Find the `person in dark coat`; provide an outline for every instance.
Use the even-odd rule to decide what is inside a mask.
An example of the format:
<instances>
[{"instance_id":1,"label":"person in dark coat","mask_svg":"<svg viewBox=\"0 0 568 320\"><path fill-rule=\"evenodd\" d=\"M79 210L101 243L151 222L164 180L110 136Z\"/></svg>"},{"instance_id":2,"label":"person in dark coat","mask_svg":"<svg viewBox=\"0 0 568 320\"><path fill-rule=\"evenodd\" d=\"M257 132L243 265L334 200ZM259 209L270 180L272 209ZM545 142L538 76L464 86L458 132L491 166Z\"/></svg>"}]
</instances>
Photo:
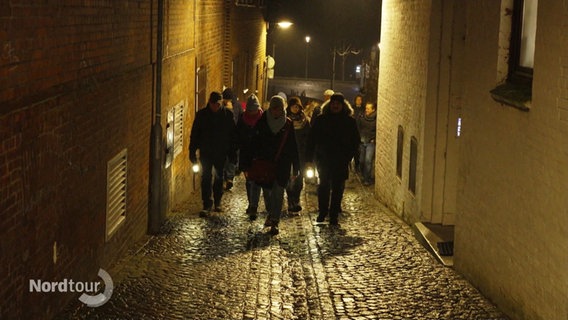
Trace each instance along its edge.
<instances>
[{"instance_id":1,"label":"person in dark coat","mask_svg":"<svg viewBox=\"0 0 568 320\"><path fill-rule=\"evenodd\" d=\"M252 149L251 145L253 136L255 133L255 127L257 123L261 118L263 113L258 98L253 93L247 100L245 112L242 114L237 123L237 138L239 149L239 159L238 163L240 171L244 172L246 180L246 186L248 205L246 212L252 221L257 218L258 206L260 197L261 187L257 185L254 181L248 179L247 172L250 166L250 162L252 158Z\"/></svg>"},{"instance_id":2,"label":"person in dark coat","mask_svg":"<svg viewBox=\"0 0 568 320\"><path fill-rule=\"evenodd\" d=\"M200 216L207 216L211 210L213 206L216 212L222 212L221 201L223 193L223 175L225 162L229 159L235 161L236 156L235 151L235 124L233 120L233 113L222 106L222 95L218 92L213 91L210 95L208 105L204 108L198 111L195 117L190 135L189 156L192 163L200 162L202 167L201 186L201 190L203 205L203 209L200 213ZM197 150L199 150L199 160L197 157ZM213 200L210 198L213 192Z\"/></svg>"},{"instance_id":3,"label":"person in dark coat","mask_svg":"<svg viewBox=\"0 0 568 320\"><path fill-rule=\"evenodd\" d=\"M360 118L364 115L365 111L365 105L363 102L363 97L361 94L357 94L355 98L354 97L354 102L352 106L353 110L353 116L355 119L359 129L360 131L359 124ZM354 167L356 172L360 172L360 153L357 153L354 158Z\"/></svg>"},{"instance_id":4,"label":"person in dark coat","mask_svg":"<svg viewBox=\"0 0 568 320\"><path fill-rule=\"evenodd\" d=\"M305 152L307 140L310 130L310 119L305 115L301 101L299 97L293 97L289 99L287 111L286 112L293 124L295 133L296 141L298 147L300 170L300 175L294 179L290 180L286 188L287 199L288 203L288 213L294 213L299 212L303 209L300 204L300 195L304 184L303 173L305 169L305 165L306 161Z\"/></svg>"},{"instance_id":5,"label":"person in dark coat","mask_svg":"<svg viewBox=\"0 0 568 320\"><path fill-rule=\"evenodd\" d=\"M291 176L292 169L292 180L299 175L299 161L297 145L292 121L286 117L286 101L280 96L273 96L270 100L269 107L255 126L255 134L252 141L252 158L256 158L268 160L274 160L282 141L284 141L283 147L280 155L276 162L276 180L270 185L262 185L262 190L267 208L268 216L264 226L271 227L270 232L273 236L279 233L278 224L279 224L284 195L284 190Z\"/></svg>"},{"instance_id":6,"label":"person in dark coat","mask_svg":"<svg viewBox=\"0 0 568 320\"><path fill-rule=\"evenodd\" d=\"M327 108L315 119L307 142L306 157L310 164L314 160L319 173L320 181L318 188L318 198L319 214L316 222L323 222L329 213L330 225L338 225L338 216L341 209L341 203L345 186L345 181L348 177L350 162L358 151L360 138L355 119L351 115L352 109L341 93L335 93L331 97Z\"/></svg>"},{"instance_id":7,"label":"person in dark coat","mask_svg":"<svg viewBox=\"0 0 568 320\"><path fill-rule=\"evenodd\" d=\"M240 104L236 98L231 88L227 88L222 91L223 103L223 107L233 112L233 118L235 125L243 112L242 108ZM224 174L225 178L225 190L230 190L233 185L233 181L236 174L237 162L237 158L232 161L227 160L225 164Z\"/></svg>"},{"instance_id":8,"label":"person in dark coat","mask_svg":"<svg viewBox=\"0 0 568 320\"><path fill-rule=\"evenodd\" d=\"M376 146L375 142L376 138L376 125L377 119L376 104L368 102L365 106L365 111L363 115L357 119L356 118L361 138L360 151L360 171L362 175L363 185L367 186L373 184L374 180L374 172L375 150Z\"/></svg>"}]
</instances>

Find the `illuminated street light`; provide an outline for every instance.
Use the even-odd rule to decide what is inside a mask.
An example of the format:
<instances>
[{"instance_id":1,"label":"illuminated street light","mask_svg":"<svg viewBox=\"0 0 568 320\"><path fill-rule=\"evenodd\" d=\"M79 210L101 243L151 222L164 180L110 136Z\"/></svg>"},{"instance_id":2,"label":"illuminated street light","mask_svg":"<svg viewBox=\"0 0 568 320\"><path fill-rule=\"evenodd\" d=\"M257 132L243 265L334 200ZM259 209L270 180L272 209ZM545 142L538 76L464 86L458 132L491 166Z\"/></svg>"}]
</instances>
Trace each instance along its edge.
<instances>
[{"instance_id":1,"label":"illuminated street light","mask_svg":"<svg viewBox=\"0 0 568 320\"><path fill-rule=\"evenodd\" d=\"M308 53L309 43L311 39L311 38L309 35L305 37L306 47L306 52L305 69L305 78L307 81L308 75Z\"/></svg>"},{"instance_id":2,"label":"illuminated street light","mask_svg":"<svg viewBox=\"0 0 568 320\"><path fill-rule=\"evenodd\" d=\"M290 26L294 24L293 23L289 21L279 21L281 22L277 22L277 25L281 28L286 29L290 27Z\"/></svg>"}]
</instances>

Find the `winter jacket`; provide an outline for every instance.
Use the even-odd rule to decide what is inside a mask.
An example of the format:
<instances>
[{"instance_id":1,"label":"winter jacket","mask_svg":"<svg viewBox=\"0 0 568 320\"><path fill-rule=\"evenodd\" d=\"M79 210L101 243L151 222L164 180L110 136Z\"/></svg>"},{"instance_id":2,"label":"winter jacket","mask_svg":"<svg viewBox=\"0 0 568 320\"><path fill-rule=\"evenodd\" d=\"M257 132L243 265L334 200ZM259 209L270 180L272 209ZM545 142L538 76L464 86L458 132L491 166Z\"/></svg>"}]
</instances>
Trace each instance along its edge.
<instances>
[{"instance_id":1,"label":"winter jacket","mask_svg":"<svg viewBox=\"0 0 568 320\"><path fill-rule=\"evenodd\" d=\"M236 127L233 118L233 112L223 107L214 113L208 106L197 112L192 128L190 136L190 146L189 144L190 160L196 162L196 151L200 149L200 157L204 159L217 159L227 157L231 159L236 157L235 152L235 131Z\"/></svg>"},{"instance_id":2,"label":"winter jacket","mask_svg":"<svg viewBox=\"0 0 568 320\"><path fill-rule=\"evenodd\" d=\"M242 114L238 121L236 131L237 137L237 141L239 152L239 159L238 163L240 171L247 171L250 166L250 162L252 158L252 147L251 145L253 137L256 132L255 126L261 118L263 113L261 109L257 115L257 117L251 117L246 113L242 113Z\"/></svg>"},{"instance_id":3,"label":"winter jacket","mask_svg":"<svg viewBox=\"0 0 568 320\"><path fill-rule=\"evenodd\" d=\"M354 118L350 116L350 110L345 108L339 113L331 113L328 107L323 113L315 119L308 138L306 150L306 157L307 161L314 161L320 173L324 171L331 176L340 179L348 179L349 163L358 151L360 138L356 123Z\"/></svg>"},{"instance_id":4,"label":"winter jacket","mask_svg":"<svg viewBox=\"0 0 568 320\"><path fill-rule=\"evenodd\" d=\"M296 142L297 144L300 163L300 169L303 170L306 162L306 157L305 153L307 142L308 136L311 129L309 118L305 115L303 111L301 111L296 114L289 112L287 113L292 121L295 131Z\"/></svg>"},{"instance_id":5,"label":"winter jacket","mask_svg":"<svg viewBox=\"0 0 568 320\"><path fill-rule=\"evenodd\" d=\"M376 120L377 112L375 111L369 115L363 114L360 118L356 119L357 121L362 143L368 143L374 141L376 138Z\"/></svg>"},{"instance_id":6,"label":"winter jacket","mask_svg":"<svg viewBox=\"0 0 568 320\"><path fill-rule=\"evenodd\" d=\"M276 178L278 184L285 188L290 177L291 168L293 170L293 175L299 175L299 160L295 134L291 120L287 119L285 124L282 129L275 134L271 131L268 125L267 118L268 112L265 112L255 126L255 132L251 142L252 150L250 162L254 158L269 160L274 160L276 154L287 129L288 134L280 156L277 161Z\"/></svg>"}]
</instances>

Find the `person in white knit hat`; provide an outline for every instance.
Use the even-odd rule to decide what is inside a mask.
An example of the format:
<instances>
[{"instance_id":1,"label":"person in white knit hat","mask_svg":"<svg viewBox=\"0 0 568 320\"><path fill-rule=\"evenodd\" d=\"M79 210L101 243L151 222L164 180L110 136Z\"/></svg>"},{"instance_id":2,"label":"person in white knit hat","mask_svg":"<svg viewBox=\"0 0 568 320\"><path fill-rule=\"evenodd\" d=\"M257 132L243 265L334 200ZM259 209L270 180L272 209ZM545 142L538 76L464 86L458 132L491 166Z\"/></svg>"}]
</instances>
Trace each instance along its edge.
<instances>
[{"instance_id":1,"label":"person in white knit hat","mask_svg":"<svg viewBox=\"0 0 568 320\"><path fill-rule=\"evenodd\" d=\"M273 236L279 233L278 225L282 208L285 188L291 176L293 178L299 175L299 159L297 146L292 121L286 117L286 101L280 96L275 95L270 100L269 107L255 126L255 134L252 140L252 152L250 161L256 158L275 162L275 180L261 185L268 214L265 224L265 226L270 227L270 232Z\"/></svg>"}]
</instances>

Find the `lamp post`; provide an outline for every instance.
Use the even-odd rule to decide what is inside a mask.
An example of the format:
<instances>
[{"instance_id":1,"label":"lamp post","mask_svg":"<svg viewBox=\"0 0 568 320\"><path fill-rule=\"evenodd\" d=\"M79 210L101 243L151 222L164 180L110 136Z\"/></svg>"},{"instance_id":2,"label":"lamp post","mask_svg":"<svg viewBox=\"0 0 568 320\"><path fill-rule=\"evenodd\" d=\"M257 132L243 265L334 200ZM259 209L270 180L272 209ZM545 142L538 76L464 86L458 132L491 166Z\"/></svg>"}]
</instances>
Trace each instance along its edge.
<instances>
[{"instance_id":1,"label":"lamp post","mask_svg":"<svg viewBox=\"0 0 568 320\"><path fill-rule=\"evenodd\" d=\"M272 56L267 56L266 59L265 77L264 90L264 100L268 99L267 94L268 96L268 84L269 74L274 76L275 55L276 47L276 36L274 33L274 28L277 27L281 29L287 29L294 24L289 21L283 21L275 22L271 22L267 24L267 40L271 38L272 46Z\"/></svg>"},{"instance_id":2,"label":"lamp post","mask_svg":"<svg viewBox=\"0 0 568 320\"><path fill-rule=\"evenodd\" d=\"M288 29L293 23L289 21L281 21L276 23L277 26L282 29ZM272 57L275 58L275 48L276 46L274 36L272 44Z\"/></svg>"},{"instance_id":3,"label":"lamp post","mask_svg":"<svg viewBox=\"0 0 568 320\"><path fill-rule=\"evenodd\" d=\"M307 81L308 75L308 57L309 45L311 38L309 35L305 37L306 47L306 51L305 68L305 78Z\"/></svg>"}]
</instances>

